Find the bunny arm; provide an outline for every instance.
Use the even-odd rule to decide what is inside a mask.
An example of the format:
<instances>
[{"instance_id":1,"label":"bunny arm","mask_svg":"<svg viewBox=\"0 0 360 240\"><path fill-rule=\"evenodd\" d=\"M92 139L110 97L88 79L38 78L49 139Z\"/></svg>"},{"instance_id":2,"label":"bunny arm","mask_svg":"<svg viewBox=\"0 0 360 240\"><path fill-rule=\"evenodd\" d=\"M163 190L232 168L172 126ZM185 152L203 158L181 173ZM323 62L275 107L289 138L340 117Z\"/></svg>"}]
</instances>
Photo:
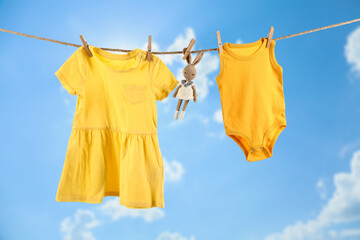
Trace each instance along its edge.
<instances>
[{"instance_id":1,"label":"bunny arm","mask_svg":"<svg viewBox=\"0 0 360 240\"><path fill-rule=\"evenodd\" d=\"M196 89L194 84L193 87L192 85L194 99L193 99L195 103L197 100L197 94Z\"/></svg>"}]
</instances>

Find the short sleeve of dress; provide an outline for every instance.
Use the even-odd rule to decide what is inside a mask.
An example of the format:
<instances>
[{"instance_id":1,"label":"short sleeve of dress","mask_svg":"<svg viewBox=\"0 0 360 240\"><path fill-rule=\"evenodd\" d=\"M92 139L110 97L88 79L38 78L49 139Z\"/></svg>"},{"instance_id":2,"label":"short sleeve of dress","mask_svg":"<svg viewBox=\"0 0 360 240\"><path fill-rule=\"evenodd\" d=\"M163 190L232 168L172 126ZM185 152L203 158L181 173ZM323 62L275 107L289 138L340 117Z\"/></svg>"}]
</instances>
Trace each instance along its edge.
<instances>
[{"instance_id":1,"label":"short sleeve of dress","mask_svg":"<svg viewBox=\"0 0 360 240\"><path fill-rule=\"evenodd\" d=\"M156 58L156 60L152 76L152 88L154 92L156 99L160 101L166 98L169 94L179 83L179 82L168 68L164 62L159 58Z\"/></svg>"},{"instance_id":2,"label":"short sleeve of dress","mask_svg":"<svg viewBox=\"0 0 360 240\"><path fill-rule=\"evenodd\" d=\"M83 87L84 83L86 70L85 65L83 46L81 46L74 52L72 54L55 73L64 88L72 95L77 95Z\"/></svg>"}]
</instances>

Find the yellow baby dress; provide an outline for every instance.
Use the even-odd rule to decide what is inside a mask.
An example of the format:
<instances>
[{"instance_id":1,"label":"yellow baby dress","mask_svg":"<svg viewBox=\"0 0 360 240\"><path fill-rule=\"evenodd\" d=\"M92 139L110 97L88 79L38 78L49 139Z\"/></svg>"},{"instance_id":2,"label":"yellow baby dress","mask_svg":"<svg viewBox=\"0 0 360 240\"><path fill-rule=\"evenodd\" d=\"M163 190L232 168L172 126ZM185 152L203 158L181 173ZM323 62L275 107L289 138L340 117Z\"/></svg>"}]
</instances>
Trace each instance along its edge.
<instances>
[{"instance_id":1,"label":"yellow baby dress","mask_svg":"<svg viewBox=\"0 0 360 240\"><path fill-rule=\"evenodd\" d=\"M88 56L83 46L77 49L55 73L63 86L71 95L77 95L77 103L63 168L56 195L56 201L66 202L73 201L92 203L101 203L104 196L119 196L119 203L130 208L144 208L159 207L164 208L163 185L163 162L159 146L157 131L157 117L156 100L162 101L179 83L164 63L157 56L152 55L151 61L146 60L147 51L136 49L124 54L114 54L97 47L88 45L93 57Z\"/></svg>"}]
</instances>

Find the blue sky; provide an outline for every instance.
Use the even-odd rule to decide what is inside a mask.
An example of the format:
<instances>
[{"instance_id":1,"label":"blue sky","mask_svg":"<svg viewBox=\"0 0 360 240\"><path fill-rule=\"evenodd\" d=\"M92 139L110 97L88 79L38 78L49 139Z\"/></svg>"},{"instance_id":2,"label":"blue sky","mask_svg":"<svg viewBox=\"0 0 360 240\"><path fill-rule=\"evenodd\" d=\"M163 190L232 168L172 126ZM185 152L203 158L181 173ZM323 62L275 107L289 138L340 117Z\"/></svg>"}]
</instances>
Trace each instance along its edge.
<instances>
[{"instance_id":1,"label":"blue sky","mask_svg":"<svg viewBox=\"0 0 360 240\"><path fill-rule=\"evenodd\" d=\"M161 152L166 162L165 209L130 210L117 205L117 197L105 197L102 204L91 204L76 202L56 202L55 197L64 161L77 99L65 91L54 73L77 48L0 32L0 137L0 239L119 239L136 240L147 239L170 240L220 239L360 239L360 54L360 23L345 26L280 41L276 44L276 58L284 70L284 85L287 125L275 144L273 157L259 162L247 162L239 146L224 134L224 127L218 114L221 106L215 79L220 69L217 52L206 53L198 66L199 76L195 83L201 97L197 103L190 103L183 121L174 122L173 117L177 99L169 98L164 102L158 102L158 133ZM91 45L126 49L145 48L148 34L153 36L154 48L161 50L181 50L193 36L196 40L195 49L213 48L217 46L216 31L220 30L223 42L252 42L267 35L270 25L275 27L274 38L344 21L359 18L360 3L354 0L344 1L262 1L183 1L179 4L171 1L144 2L118 1L0 1L0 28L81 44L79 34L83 35ZM166 57L160 55L177 78L183 66L180 56Z\"/></svg>"}]
</instances>

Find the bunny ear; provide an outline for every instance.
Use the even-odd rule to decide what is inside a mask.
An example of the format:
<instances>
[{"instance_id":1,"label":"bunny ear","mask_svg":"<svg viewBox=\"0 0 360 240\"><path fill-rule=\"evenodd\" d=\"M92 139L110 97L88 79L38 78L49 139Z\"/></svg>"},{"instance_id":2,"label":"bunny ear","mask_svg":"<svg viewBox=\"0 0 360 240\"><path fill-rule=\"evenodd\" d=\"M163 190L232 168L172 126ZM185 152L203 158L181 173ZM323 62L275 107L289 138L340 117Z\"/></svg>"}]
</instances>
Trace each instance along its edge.
<instances>
[{"instance_id":1,"label":"bunny ear","mask_svg":"<svg viewBox=\"0 0 360 240\"><path fill-rule=\"evenodd\" d=\"M188 56L186 58L187 63L190 64L191 64L191 58L192 60L191 54L188 54ZM187 49L188 48L184 48L182 52L183 52L184 55L185 53Z\"/></svg>"},{"instance_id":2,"label":"bunny ear","mask_svg":"<svg viewBox=\"0 0 360 240\"><path fill-rule=\"evenodd\" d=\"M203 56L204 52L200 52L195 58L192 64L195 65L199 63Z\"/></svg>"}]
</instances>

